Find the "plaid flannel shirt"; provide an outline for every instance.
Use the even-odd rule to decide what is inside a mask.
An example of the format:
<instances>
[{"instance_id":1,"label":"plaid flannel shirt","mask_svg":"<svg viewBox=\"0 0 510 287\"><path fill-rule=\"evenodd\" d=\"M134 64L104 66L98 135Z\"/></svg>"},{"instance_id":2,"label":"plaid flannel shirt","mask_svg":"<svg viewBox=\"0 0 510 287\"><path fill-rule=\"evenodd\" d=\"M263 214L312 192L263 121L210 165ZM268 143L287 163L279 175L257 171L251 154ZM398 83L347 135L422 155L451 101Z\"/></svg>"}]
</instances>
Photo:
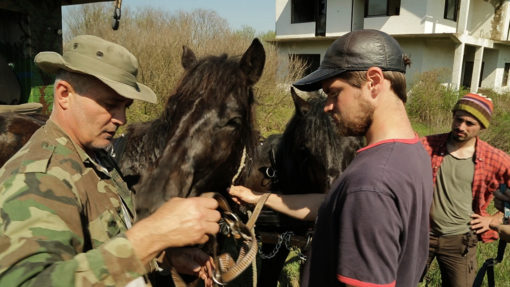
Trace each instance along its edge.
<instances>
[{"instance_id":1,"label":"plaid flannel shirt","mask_svg":"<svg viewBox=\"0 0 510 287\"><path fill-rule=\"evenodd\" d=\"M500 185L504 183L510 186L510 156L502 151L477 138L474 157L475 167L472 188L473 201L472 206L474 212L483 216L489 216L487 209L493 198L493 193ZM444 134L431 135L422 138L422 142L426 150L431 157L434 184L436 183L437 173L444 157L448 153L446 145L449 136L449 132ZM499 239L497 234L493 229L481 234L481 239L484 243Z\"/></svg>"}]
</instances>

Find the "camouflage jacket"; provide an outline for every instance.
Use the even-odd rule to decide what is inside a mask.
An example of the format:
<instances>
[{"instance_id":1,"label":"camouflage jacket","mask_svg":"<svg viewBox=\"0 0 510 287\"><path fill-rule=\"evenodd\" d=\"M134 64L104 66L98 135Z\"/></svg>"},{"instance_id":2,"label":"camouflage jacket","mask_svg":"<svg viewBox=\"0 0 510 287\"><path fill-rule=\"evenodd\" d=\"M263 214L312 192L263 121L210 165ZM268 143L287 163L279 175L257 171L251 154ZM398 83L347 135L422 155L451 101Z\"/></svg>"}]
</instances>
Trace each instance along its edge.
<instances>
[{"instance_id":1,"label":"camouflage jacket","mask_svg":"<svg viewBox=\"0 0 510 287\"><path fill-rule=\"evenodd\" d=\"M133 217L134 211L132 194L115 168L112 160L104 153L98 151L98 159L93 159L71 141L69 137L50 119L46 125L39 129L25 146L0 169L0 286L122 286L146 273L146 268L135 255L133 247L124 235Z\"/></svg>"}]
</instances>

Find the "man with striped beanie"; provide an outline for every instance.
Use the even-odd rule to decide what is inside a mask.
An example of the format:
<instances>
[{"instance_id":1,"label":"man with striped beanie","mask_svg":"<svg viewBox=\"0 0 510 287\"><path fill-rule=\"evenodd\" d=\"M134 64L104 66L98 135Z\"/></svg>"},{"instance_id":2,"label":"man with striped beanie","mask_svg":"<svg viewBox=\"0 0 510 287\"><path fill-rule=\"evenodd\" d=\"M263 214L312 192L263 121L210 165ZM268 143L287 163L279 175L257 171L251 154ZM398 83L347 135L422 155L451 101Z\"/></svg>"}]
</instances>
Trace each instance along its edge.
<instances>
[{"instance_id":1,"label":"man with striped beanie","mask_svg":"<svg viewBox=\"0 0 510 287\"><path fill-rule=\"evenodd\" d=\"M492 215L487 213L487 208L492 200L494 191L502 184L510 185L510 157L504 152L490 145L479 138L480 131L489 127L493 109L493 104L491 99L479 94L468 93L457 102L452 110L453 119L450 133L426 136L421 140L431 157L434 186L434 192L430 215L430 236L429 257L427 263L427 269L436 257L439 264L442 280L442 286L472 286L477 271L476 248L478 239L485 243L498 239L498 233L490 229L490 225L499 225L502 221L502 213L498 212Z\"/></svg>"}]
</instances>

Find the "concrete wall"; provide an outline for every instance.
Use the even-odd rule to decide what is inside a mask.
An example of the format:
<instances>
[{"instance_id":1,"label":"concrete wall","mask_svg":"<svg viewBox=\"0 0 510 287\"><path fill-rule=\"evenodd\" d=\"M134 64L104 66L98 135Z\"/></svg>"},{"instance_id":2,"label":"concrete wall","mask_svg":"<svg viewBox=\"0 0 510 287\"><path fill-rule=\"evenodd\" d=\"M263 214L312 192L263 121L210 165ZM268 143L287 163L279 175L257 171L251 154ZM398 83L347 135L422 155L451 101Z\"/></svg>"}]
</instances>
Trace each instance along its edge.
<instances>
[{"instance_id":1,"label":"concrete wall","mask_svg":"<svg viewBox=\"0 0 510 287\"><path fill-rule=\"evenodd\" d=\"M468 34L472 36L484 38L491 38L492 25L492 21L494 17L494 6L486 1L477 1L471 0L470 4L468 26Z\"/></svg>"},{"instance_id":2,"label":"concrete wall","mask_svg":"<svg viewBox=\"0 0 510 287\"><path fill-rule=\"evenodd\" d=\"M369 17L365 18L365 28L372 29L382 30L390 34L418 34L424 33L424 16L426 15L427 7L427 1L405 0L401 0L400 15L390 16L383 16Z\"/></svg>"},{"instance_id":3,"label":"concrete wall","mask_svg":"<svg viewBox=\"0 0 510 287\"><path fill-rule=\"evenodd\" d=\"M352 0L348 1L328 1L327 5L326 30L326 36L340 36L350 31L351 29L351 22L353 10L352 9Z\"/></svg>"},{"instance_id":4,"label":"concrete wall","mask_svg":"<svg viewBox=\"0 0 510 287\"><path fill-rule=\"evenodd\" d=\"M440 72L442 77L441 80L446 83L451 81L451 68L453 64L454 52L455 46L452 41L446 38L444 39L431 40L427 39L411 39L407 38L398 40L405 54L409 56L411 60L411 66L407 68L406 75L408 86L412 85L416 81L418 76L425 71L435 71Z\"/></svg>"},{"instance_id":5,"label":"concrete wall","mask_svg":"<svg viewBox=\"0 0 510 287\"><path fill-rule=\"evenodd\" d=\"M501 85L503 73L502 72L504 67L504 63L498 63L499 59L499 51L492 49L484 49L484 70L482 76L482 80L481 87L486 88L490 88ZM501 69L498 67L502 65Z\"/></svg>"}]
</instances>

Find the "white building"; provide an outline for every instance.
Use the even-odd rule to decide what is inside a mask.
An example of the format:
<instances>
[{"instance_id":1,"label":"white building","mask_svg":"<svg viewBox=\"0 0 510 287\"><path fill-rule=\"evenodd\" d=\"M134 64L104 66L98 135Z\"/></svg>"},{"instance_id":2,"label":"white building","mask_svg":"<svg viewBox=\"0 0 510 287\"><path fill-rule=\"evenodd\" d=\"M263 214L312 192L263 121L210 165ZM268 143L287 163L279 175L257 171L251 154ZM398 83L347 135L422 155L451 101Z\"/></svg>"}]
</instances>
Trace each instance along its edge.
<instances>
[{"instance_id":1,"label":"white building","mask_svg":"<svg viewBox=\"0 0 510 287\"><path fill-rule=\"evenodd\" d=\"M479 87L490 88L500 92L509 90L510 50L509 32L510 12L510 0L276 0L276 42L282 55L294 55L309 61L312 71L317 68L328 46L338 37L352 30L365 29L377 29L388 33L398 40L406 54L411 58L412 64L407 71L408 84L412 83L418 73L439 69L445 70L448 77L444 80L455 88L462 86L469 87L472 92L476 92Z\"/></svg>"}]
</instances>

